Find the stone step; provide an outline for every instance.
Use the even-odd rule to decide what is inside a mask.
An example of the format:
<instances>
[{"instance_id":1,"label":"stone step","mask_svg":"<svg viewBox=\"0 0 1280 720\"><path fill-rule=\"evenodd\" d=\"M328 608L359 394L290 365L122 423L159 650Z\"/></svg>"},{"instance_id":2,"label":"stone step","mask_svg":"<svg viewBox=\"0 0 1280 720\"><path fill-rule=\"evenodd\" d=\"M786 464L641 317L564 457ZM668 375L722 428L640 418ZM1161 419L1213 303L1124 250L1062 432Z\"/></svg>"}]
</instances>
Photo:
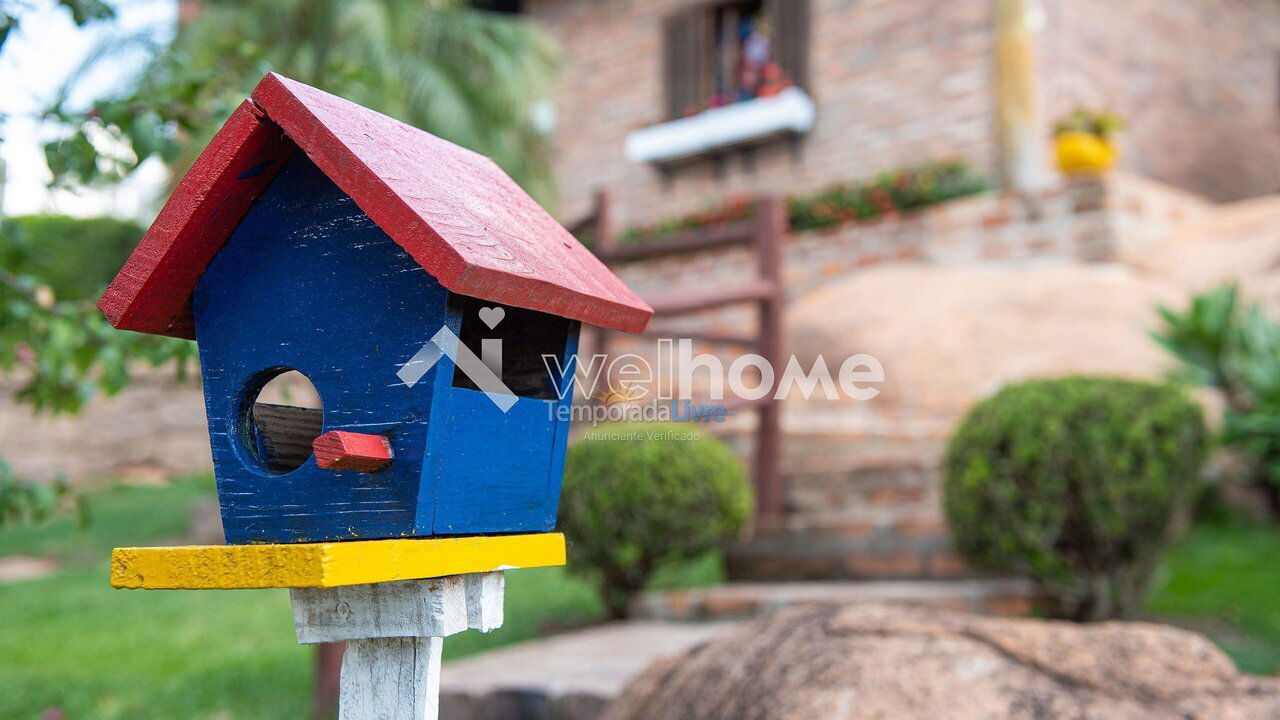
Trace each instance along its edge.
<instances>
[{"instance_id":1,"label":"stone step","mask_svg":"<svg viewBox=\"0 0 1280 720\"><path fill-rule=\"evenodd\" d=\"M636 599L632 614L640 618L669 621L723 621L749 618L792 604L818 604L893 603L1005 616L1024 616L1032 610L1035 592L1031 582L1018 578L974 578L954 580L830 581L767 583L732 583L716 587L648 593Z\"/></svg>"},{"instance_id":2,"label":"stone step","mask_svg":"<svg viewBox=\"0 0 1280 720\"><path fill-rule=\"evenodd\" d=\"M682 623L655 621L630 621L603 625L495 650L478 656L444 664L441 675L441 717L458 720L594 720L604 708L638 674L657 658L673 655L704 642L736 625L732 622Z\"/></svg>"},{"instance_id":3,"label":"stone step","mask_svg":"<svg viewBox=\"0 0 1280 720\"><path fill-rule=\"evenodd\" d=\"M937 514L924 513L874 519L829 517L808 526L761 529L750 539L736 543L725 553L729 578L736 581L767 582L943 578L960 578L970 573L952 548Z\"/></svg>"}]
</instances>

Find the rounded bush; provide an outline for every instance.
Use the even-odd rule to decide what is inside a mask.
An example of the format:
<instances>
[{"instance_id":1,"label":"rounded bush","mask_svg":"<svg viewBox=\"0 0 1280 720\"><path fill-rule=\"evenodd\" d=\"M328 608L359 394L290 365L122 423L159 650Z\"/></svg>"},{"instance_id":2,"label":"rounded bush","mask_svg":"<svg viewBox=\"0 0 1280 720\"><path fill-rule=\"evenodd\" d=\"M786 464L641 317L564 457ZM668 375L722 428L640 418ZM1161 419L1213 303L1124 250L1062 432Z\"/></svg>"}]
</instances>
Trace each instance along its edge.
<instances>
[{"instance_id":1,"label":"rounded bush","mask_svg":"<svg viewBox=\"0 0 1280 720\"><path fill-rule=\"evenodd\" d=\"M1207 444L1201 409L1173 386L1103 377L1069 377L1012 384L973 408L952 437L946 458L945 507L956 548L976 568L1024 573L1039 582L1056 615L1082 620L1127 617L1139 608L1155 566L1197 493Z\"/></svg>"},{"instance_id":2,"label":"rounded bush","mask_svg":"<svg viewBox=\"0 0 1280 720\"><path fill-rule=\"evenodd\" d=\"M691 425L624 423L595 428L568 450L560 514L562 527L570 541L571 568L589 575L597 582L606 605L613 617L624 616L630 595L644 588L655 569L665 562L689 558L720 546L735 536L750 516L753 504L751 490L741 464L725 445Z\"/></svg>"}]
</instances>

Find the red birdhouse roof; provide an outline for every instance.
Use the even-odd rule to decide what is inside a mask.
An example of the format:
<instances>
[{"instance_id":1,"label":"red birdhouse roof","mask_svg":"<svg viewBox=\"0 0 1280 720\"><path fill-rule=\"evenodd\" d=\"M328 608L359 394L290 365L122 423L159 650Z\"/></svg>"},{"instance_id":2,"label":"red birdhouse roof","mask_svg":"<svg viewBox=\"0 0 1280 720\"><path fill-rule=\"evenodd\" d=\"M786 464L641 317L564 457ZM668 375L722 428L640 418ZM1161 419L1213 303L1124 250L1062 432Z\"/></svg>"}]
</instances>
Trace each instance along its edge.
<instances>
[{"instance_id":1,"label":"red birdhouse roof","mask_svg":"<svg viewBox=\"0 0 1280 720\"><path fill-rule=\"evenodd\" d=\"M117 328L178 337L194 337L190 297L205 268L290 155L298 148L421 266L452 292L566 317L617 330L637 332L644 328L654 311L489 159L384 115L270 72L215 136L176 189L133 254L98 302L106 317Z\"/></svg>"}]
</instances>

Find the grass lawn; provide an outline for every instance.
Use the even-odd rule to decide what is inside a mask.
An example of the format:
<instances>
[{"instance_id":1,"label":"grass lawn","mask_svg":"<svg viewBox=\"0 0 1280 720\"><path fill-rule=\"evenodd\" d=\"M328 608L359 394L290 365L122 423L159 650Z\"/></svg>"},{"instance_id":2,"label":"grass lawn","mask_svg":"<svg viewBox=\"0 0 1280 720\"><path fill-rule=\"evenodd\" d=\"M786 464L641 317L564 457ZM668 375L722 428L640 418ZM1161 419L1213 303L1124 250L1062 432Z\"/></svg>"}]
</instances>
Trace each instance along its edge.
<instances>
[{"instance_id":1,"label":"grass lawn","mask_svg":"<svg viewBox=\"0 0 1280 720\"><path fill-rule=\"evenodd\" d=\"M0 719L40 718L47 708L63 708L68 718L214 718L218 720L307 717L312 680L311 652L294 641L287 590L213 591L125 591L108 587L108 557L113 546L156 544L180 540L187 527L189 502L213 494L210 477L183 478L164 488L116 487L90 495L91 522L81 530L66 516L42 526L0 530L0 555L19 553L57 558L64 565L55 575L39 580L0 584ZM472 630L445 641L445 660L533 637L546 628L581 624L600 618L603 609L593 589L560 568L511 571L507 577L507 620L504 628L485 635Z\"/></svg>"},{"instance_id":2,"label":"grass lawn","mask_svg":"<svg viewBox=\"0 0 1280 720\"><path fill-rule=\"evenodd\" d=\"M295 644L287 591L120 591L108 586L108 556L113 546L157 544L180 540L187 529L189 503L213 495L209 477L182 478L163 488L113 487L90 495L91 523L81 530L68 515L37 527L0 529L0 556L21 553L58 559L62 568L51 577L0 585L0 719L40 719L47 708L63 708L66 718L184 718L226 720L306 717L312 681L311 650ZM1210 635L1248 672L1280 673L1280 527L1225 520L1199 525L1173 549L1160 571L1148 608L1152 615ZM534 637L548 629L584 624L602 617L602 607L593 589L560 568L511 571L507 576L507 626L486 636L472 630L445 641L446 660ZM655 584L681 587L720 580L720 559L710 555L702 561L666 570Z\"/></svg>"},{"instance_id":3,"label":"grass lawn","mask_svg":"<svg viewBox=\"0 0 1280 720\"><path fill-rule=\"evenodd\" d=\"M1241 669L1249 672L1273 674L1280 671L1280 527L1225 518L1197 526L1170 553L1160 571L1148 608L1155 615L1208 635L1231 655Z\"/></svg>"}]
</instances>

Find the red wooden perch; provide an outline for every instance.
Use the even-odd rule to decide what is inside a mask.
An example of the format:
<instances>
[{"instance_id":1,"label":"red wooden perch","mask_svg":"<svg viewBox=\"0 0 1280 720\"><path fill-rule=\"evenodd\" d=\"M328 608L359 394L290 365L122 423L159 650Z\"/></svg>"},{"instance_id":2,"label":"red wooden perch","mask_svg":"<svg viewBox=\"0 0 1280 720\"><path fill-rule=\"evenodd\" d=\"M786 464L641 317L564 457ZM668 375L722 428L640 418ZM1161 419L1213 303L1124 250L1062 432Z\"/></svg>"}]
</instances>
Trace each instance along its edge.
<instances>
[{"instance_id":1,"label":"red wooden perch","mask_svg":"<svg viewBox=\"0 0 1280 720\"><path fill-rule=\"evenodd\" d=\"M375 435L334 430L323 434L314 440L312 445L317 465L322 468L337 470L354 470L360 472L374 472L386 466L393 459L389 444L385 438L379 435Z\"/></svg>"}]
</instances>

